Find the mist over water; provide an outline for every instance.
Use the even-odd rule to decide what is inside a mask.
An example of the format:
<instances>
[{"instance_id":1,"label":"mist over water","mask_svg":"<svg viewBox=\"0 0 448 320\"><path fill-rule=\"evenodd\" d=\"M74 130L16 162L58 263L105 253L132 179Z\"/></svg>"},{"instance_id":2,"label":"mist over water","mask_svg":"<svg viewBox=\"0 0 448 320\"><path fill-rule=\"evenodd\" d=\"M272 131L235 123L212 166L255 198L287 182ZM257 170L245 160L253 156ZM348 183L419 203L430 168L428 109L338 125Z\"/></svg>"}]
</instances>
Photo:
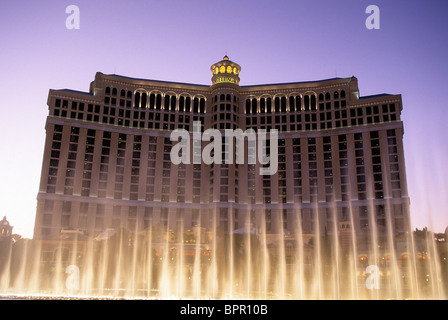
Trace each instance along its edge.
<instances>
[{"instance_id":1,"label":"mist over water","mask_svg":"<svg viewBox=\"0 0 448 320\"><path fill-rule=\"evenodd\" d=\"M93 239L75 231L62 232L60 240L22 240L6 245L3 239L0 285L2 295L20 297L42 296L71 298L188 299L446 299L447 273L446 257L439 254L432 235L423 231L394 235L391 229L375 225L375 219L371 219L366 236L358 235L352 227L354 217L350 214L349 218L333 225L333 230L314 227L315 234L304 233L299 218L295 235L285 231L270 235L264 230L257 229L247 221L245 228L235 229L231 227L227 230L213 218L211 230L199 226L183 232L183 224L177 230L168 230L161 225L154 226L143 232L109 229ZM319 224L319 215L314 223ZM332 210L336 221L336 210ZM296 212L300 217L300 207Z\"/></svg>"}]
</instances>

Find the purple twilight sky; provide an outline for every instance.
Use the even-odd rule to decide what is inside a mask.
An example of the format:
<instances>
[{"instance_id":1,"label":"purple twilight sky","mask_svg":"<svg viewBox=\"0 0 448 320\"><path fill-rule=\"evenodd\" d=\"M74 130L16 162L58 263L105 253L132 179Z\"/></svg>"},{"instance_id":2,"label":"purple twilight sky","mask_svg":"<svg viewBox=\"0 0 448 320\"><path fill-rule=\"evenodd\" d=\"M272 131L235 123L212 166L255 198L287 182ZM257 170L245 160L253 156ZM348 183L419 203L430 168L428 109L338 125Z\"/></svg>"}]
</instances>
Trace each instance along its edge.
<instances>
[{"instance_id":1,"label":"purple twilight sky","mask_svg":"<svg viewBox=\"0 0 448 320\"><path fill-rule=\"evenodd\" d=\"M447 51L448 20L446 16L448 5L447 1L345 0L282 1L214 0L192 1L136 1L75 0L37 1L0 1L0 72L2 153L0 159L0 216L6 216L14 227L14 232L26 237L32 237L44 145L48 90L65 88L87 91L97 71L141 78L205 84L210 84L211 73L209 67L226 53L242 67L241 85L318 80L336 77L358 77L361 96L384 93L402 94L404 109L402 115L405 128L405 150L408 184L411 200L411 215L414 228L427 227L441 233L448 224L448 146L446 128L448 113L444 95L448 93L447 79L448 75ZM365 13L367 5L377 5L380 10L380 30L369 30L364 23L369 15ZM66 29L66 8L69 4L79 6L80 29Z\"/></svg>"}]
</instances>

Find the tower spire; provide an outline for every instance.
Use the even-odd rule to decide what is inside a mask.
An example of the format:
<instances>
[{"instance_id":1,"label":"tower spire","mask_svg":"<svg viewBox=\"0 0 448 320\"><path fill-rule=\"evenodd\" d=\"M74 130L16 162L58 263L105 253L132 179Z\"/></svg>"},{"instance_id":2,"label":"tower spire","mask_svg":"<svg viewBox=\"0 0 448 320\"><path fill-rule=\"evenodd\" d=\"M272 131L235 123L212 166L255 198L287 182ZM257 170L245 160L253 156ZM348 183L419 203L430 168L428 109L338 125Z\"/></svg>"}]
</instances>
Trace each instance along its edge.
<instances>
[{"instance_id":1,"label":"tower spire","mask_svg":"<svg viewBox=\"0 0 448 320\"><path fill-rule=\"evenodd\" d=\"M240 80L239 75L241 68L238 64L230 60L226 51L226 53L222 60L216 63L211 66L211 70L213 75L212 78L212 84L225 83L230 83L238 85Z\"/></svg>"}]
</instances>

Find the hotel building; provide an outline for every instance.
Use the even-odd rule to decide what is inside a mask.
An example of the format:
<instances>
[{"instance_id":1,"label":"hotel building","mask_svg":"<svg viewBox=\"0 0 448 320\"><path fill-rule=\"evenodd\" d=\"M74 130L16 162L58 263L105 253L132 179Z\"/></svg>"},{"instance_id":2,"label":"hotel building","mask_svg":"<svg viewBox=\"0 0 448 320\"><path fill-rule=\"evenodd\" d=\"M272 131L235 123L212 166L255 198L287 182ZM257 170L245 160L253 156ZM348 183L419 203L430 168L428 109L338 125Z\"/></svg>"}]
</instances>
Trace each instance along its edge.
<instances>
[{"instance_id":1,"label":"hotel building","mask_svg":"<svg viewBox=\"0 0 448 320\"><path fill-rule=\"evenodd\" d=\"M348 226L360 234L372 226L389 229L395 234L406 230L409 225L409 200L407 188L403 144L402 102L401 95L384 94L361 97L356 77L278 84L240 85L240 66L226 57L211 66L212 84L205 85L160 81L97 73L88 93L71 90L50 90L48 98L49 113L46 123L46 137L34 232L34 239L56 239L62 230L78 230L94 236L109 228L125 228L133 232L146 230L152 225L161 225L172 230L180 226L187 230L199 225L207 229L219 226L228 232L249 226L266 233L335 233ZM278 168L274 175L259 175L261 164L215 164L195 163L174 165L170 158L171 149L177 142L170 139L172 131L179 128L193 132L193 121L201 121L201 132L211 128L220 130L231 129L278 130ZM251 151L247 141L244 146L246 158ZM199 156L192 148L192 160Z\"/></svg>"}]
</instances>

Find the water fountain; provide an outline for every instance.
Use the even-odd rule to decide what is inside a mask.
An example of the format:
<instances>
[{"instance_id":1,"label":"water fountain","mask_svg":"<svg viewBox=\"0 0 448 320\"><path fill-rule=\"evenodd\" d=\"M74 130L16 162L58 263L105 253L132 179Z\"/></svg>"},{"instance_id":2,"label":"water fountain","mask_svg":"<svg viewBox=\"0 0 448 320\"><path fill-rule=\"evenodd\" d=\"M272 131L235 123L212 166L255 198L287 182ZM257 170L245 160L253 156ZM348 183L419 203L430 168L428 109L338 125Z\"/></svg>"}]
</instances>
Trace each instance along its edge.
<instances>
[{"instance_id":1,"label":"water fountain","mask_svg":"<svg viewBox=\"0 0 448 320\"><path fill-rule=\"evenodd\" d=\"M268 235L265 230L255 228L247 221L246 228L225 230L214 219L211 230L198 226L185 232L167 230L160 226L154 226L144 232L134 232L123 229L106 231L94 238L89 238L79 232L73 231L63 232L59 242L40 240L21 240L13 244L2 261L0 282L2 295L19 296L45 296L71 298L77 297L151 299L186 298L197 299L408 299L445 298L441 268L433 239L427 239L427 252L418 252L412 233L395 236L390 229L382 228L371 221L367 239L360 240L351 226L353 216L321 234L318 227L314 235L304 234L298 222L296 235L283 232Z\"/></svg>"}]
</instances>

